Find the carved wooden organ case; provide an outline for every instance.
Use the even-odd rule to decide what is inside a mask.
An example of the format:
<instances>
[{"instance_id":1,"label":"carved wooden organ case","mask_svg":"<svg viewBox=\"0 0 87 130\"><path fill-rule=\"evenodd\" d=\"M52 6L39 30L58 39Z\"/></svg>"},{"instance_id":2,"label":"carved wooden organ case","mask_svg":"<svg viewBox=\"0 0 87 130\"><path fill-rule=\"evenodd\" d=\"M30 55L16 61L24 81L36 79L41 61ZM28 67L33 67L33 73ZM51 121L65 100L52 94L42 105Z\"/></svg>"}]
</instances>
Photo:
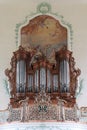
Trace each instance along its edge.
<instances>
[{"instance_id":1,"label":"carved wooden organ case","mask_svg":"<svg viewBox=\"0 0 87 130\"><path fill-rule=\"evenodd\" d=\"M11 69L6 69L5 72L9 79L10 87L10 96L11 94L10 100L10 104L11 104L13 108L17 107L21 106L20 105L19 101L22 100L26 99L26 97L29 97L29 103L34 103L34 96L40 92L42 88L43 89L44 89L46 93L50 95L52 103L56 104L57 102L57 97L59 97L61 99L65 100L65 101L64 105L67 107L73 107L76 102L76 100L75 95L78 84L77 83L77 78L80 74L80 70L79 69L75 69L75 62L73 57L72 56L72 52L66 49L68 48L64 47L58 51L55 52L55 63L51 63L43 53L38 54L37 50L36 49L32 49L32 51L28 51L21 46L20 46L18 50L13 53L13 56L11 60Z\"/></svg>"}]
</instances>

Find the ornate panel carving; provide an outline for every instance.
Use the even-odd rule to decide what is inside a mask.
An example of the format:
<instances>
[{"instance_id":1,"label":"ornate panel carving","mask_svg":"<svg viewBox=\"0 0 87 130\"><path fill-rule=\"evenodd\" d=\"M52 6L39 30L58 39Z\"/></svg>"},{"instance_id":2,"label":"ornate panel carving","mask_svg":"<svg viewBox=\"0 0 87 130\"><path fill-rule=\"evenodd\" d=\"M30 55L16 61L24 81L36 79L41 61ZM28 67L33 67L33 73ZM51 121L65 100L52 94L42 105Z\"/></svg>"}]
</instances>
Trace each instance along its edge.
<instances>
[{"instance_id":1,"label":"ornate panel carving","mask_svg":"<svg viewBox=\"0 0 87 130\"><path fill-rule=\"evenodd\" d=\"M11 104L10 106L9 104L9 116L8 121L10 122L14 121L18 121L27 122L32 120L33 121L51 121L49 120L54 121L66 121L64 120L73 121L78 121L77 114L77 107L75 106L71 108L67 108L64 106L65 100L59 99L59 97L57 97L57 104L54 104L52 103L50 95L45 93L45 89L44 88L34 97L35 99L33 104L30 104L29 99L27 98L24 100L19 101L19 103L21 103L20 107L18 108L12 108Z\"/></svg>"}]
</instances>

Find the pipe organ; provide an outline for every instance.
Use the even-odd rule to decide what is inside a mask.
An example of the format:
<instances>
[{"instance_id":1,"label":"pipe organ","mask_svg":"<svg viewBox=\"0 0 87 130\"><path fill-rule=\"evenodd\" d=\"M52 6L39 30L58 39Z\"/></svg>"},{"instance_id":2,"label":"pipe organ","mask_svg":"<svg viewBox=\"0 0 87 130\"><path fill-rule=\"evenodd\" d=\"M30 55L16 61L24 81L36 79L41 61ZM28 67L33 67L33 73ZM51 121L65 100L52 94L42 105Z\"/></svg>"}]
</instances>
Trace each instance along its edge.
<instances>
[{"instance_id":1,"label":"pipe organ","mask_svg":"<svg viewBox=\"0 0 87 130\"><path fill-rule=\"evenodd\" d=\"M11 99L10 99L13 106L15 101L17 103L21 98L25 99L28 95L30 99L33 100L33 96L31 96L41 91L41 90L43 87L46 93L50 93L51 96L52 94L52 99L56 101L56 97L59 96L66 99L67 101L67 99L75 102L75 93L77 86L77 78L80 73L80 72L79 68L77 71L74 67L74 59L72 56L72 52L66 49L66 47L63 48L57 52L55 52L55 59L56 63L54 64L47 60L45 56L39 57L39 54L36 58L35 55L31 56L31 53L27 51L21 46L18 48L20 49L15 52L14 51L14 56L12 57L11 64L11 68L9 71L8 69L5 71L7 76L9 77L9 81L11 85ZM34 60L31 59L35 59L35 63ZM69 95L69 97L66 96ZM72 101L71 103L73 104Z\"/></svg>"},{"instance_id":2,"label":"pipe organ","mask_svg":"<svg viewBox=\"0 0 87 130\"><path fill-rule=\"evenodd\" d=\"M11 98L10 96L9 112L10 112L9 116L8 121L20 121L39 120L54 120L58 121L71 120L77 121L78 120L76 112L77 110L75 93L78 85L77 77L81 74L79 69L75 69L75 62L73 57L72 56L72 52L68 50L65 46L58 51L55 52L55 62L53 63L48 60L46 56L40 53L41 54L37 56L38 50L34 50L37 52L35 54L33 49L31 52L20 46L18 50L13 53L13 56L11 60L11 69L6 69L5 72L9 79L10 85L10 92ZM70 112L71 113L73 114L71 116Z\"/></svg>"}]
</instances>

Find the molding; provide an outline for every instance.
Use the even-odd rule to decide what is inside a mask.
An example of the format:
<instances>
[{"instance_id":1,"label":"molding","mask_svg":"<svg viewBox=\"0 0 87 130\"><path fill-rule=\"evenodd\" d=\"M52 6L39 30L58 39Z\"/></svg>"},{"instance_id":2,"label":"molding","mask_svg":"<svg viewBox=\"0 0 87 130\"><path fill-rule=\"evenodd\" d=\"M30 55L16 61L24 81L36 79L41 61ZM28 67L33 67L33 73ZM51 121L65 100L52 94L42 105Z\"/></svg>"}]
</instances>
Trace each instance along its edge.
<instances>
[{"instance_id":1,"label":"molding","mask_svg":"<svg viewBox=\"0 0 87 130\"><path fill-rule=\"evenodd\" d=\"M84 79L80 79L77 89L79 90L76 90L76 96L75 94L76 98L79 98L77 97L83 95L82 91L84 87L83 85Z\"/></svg>"},{"instance_id":2,"label":"molding","mask_svg":"<svg viewBox=\"0 0 87 130\"><path fill-rule=\"evenodd\" d=\"M9 84L7 79L3 79L3 86L5 89L7 95L8 93L9 98L10 96L10 91Z\"/></svg>"},{"instance_id":3,"label":"molding","mask_svg":"<svg viewBox=\"0 0 87 130\"><path fill-rule=\"evenodd\" d=\"M9 129L10 130L15 130L13 129L18 130L54 130L52 129L59 130L74 130L72 129L77 130L77 129L80 130L86 130L87 129L87 125L85 124L79 123L69 122L71 123L67 122L65 123L57 122L59 123L52 122L54 123L50 122L52 123L48 122L44 122L46 123L42 122L32 123L33 122L27 123L23 123L13 122L15 123L7 124L2 124L0 127L1 130L5 130Z\"/></svg>"}]
</instances>

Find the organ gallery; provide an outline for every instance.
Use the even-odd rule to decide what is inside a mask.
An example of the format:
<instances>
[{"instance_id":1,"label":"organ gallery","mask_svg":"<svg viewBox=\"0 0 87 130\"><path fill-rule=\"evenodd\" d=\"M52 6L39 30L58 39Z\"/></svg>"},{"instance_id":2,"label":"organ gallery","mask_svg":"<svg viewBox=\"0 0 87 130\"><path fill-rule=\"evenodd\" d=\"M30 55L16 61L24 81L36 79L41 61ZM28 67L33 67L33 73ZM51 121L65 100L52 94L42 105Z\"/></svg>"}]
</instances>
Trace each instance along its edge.
<instances>
[{"instance_id":1,"label":"organ gallery","mask_svg":"<svg viewBox=\"0 0 87 130\"><path fill-rule=\"evenodd\" d=\"M24 122L32 120L33 121L44 121L50 121L48 120L57 121L63 121L68 120L77 121L78 119L77 113L78 107L77 108L75 93L76 95L76 90L78 86L78 77L80 74L80 69L76 69L75 66L75 61L72 52L68 49L66 44L64 43L59 49L57 45L54 49L52 45L51 51L46 49L48 49L46 44L46 48L40 45L34 46L36 45L29 45L24 46L24 36L28 37L33 36L28 33L33 25L33 20L37 19L36 20L36 24L38 18L41 19L45 18L49 20L51 19L51 22L55 21L54 19L49 16L44 16L43 14L43 18L42 16L37 17L30 21L30 23L26 26L21 29L22 45L19 46L18 50L14 51L11 60L11 67L10 69L6 69L5 72L8 77L9 82L10 86L10 102L8 106L9 108L9 116L8 120L9 122L14 121L22 121ZM64 28L58 23L57 23L60 27L64 33L62 34L67 34ZM39 24L43 24L43 26L45 26L42 20ZM41 32L40 28L39 29Z\"/></svg>"}]
</instances>

